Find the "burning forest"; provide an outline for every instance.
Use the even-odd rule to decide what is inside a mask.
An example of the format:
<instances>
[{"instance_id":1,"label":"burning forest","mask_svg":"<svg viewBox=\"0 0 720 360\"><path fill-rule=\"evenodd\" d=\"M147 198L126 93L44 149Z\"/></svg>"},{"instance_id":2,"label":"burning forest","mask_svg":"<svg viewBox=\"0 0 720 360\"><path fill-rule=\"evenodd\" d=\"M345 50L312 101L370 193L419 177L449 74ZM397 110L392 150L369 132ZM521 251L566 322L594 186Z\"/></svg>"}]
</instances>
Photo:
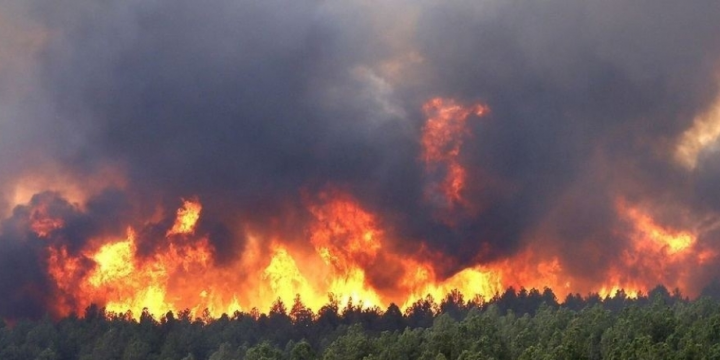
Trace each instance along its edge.
<instances>
[{"instance_id":1,"label":"burning forest","mask_svg":"<svg viewBox=\"0 0 720 360\"><path fill-rule=\"evenodd\" d=\"M468 297L489 299L509 288L551 288L556 294L643 295L660 284L694 298L720 275L720 41L720 2L701 1L683 5L643 1L623 4L613 1L482 2L391 1L382 3L301 1L293 3L213 0L205 3L157 1L91 4L74 0L47 3L12 0L0 3L0 151L0 317L7 320L78 314L93 303L117 314L163 314L187 309L195 316L267 310L279 300L289 305L298 297L315 312L331 298L339 304L386 308L393 303L403 309L428 296L439 300L456 289Z\"/></svg>"}]
</instances>

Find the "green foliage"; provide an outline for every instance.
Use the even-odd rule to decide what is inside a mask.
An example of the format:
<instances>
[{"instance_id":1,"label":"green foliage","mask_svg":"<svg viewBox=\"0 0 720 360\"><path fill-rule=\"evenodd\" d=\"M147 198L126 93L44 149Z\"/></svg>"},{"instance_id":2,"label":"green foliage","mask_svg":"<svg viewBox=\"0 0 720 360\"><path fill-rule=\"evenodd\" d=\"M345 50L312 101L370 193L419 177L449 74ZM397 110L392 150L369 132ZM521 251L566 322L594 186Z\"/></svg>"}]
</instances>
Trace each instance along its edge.
<instances>
[{"instance_id":1,"label":"green foliage","mask_svg":"<svg viewBox=\"0 0 720 360\"><path fill-rule=\"evenodd\" d=\"M247 360L283 360L283 353L278 349L267 342L264 342L251 348L246 352L244 359Z\"/></svg>"},{"instance_id":2,"label":"green foliage","mask_svg":"<svg viewBox=\"0 0 720 360\"><path fill-rule=\"evenodd\" d=\"M209 360L235 360L240 358L239 352L235 349L233 347L230 343L223 343L217 350L210 355Z\"/></svg>"},{"instance_id":3,"label":"green foliage","mask_svg":"<svg viewBox=\"0 0 720 360\"><path fill-rule=\"evenodd\" d=\"M314 360L318 359L367 360L444 360L657 359L720 359L720 301L703 297L692 302L659 286L647 295L633 300L620 291L612 298L568 296L565 303L558 304L555 296L548 288L543 292L511 289L487 302L477 301L466 302L460 293L452 292L439 305L430 297L414 303L404 313L393 304L384 313L376 308L367 309L351 303L341 309L334 297L316 315L297 298L290 310L280 301L275 303L269 314L235 312L232 316L192 320L188 311L167 314L158 320L145 310L136 321L131 316L108 314L97 306L88 307L84 318L70 317L56 321L48 319L0 323L0 360L62 360L66 359L135 360Z\"/></svg>"},{"instance_id":4,"label":"green foliage","mask_svg":"<svg viewBox=\"0 0 720 360\"><path fill-rule=\"evenodd\" d=\"M348 328L347 333L337 338L326 350L323 356L323 359L328 360L361 360L373 353L372 343L359 324L354 324Z\"/></svg>"},{"instance_id":5,"label":"green foliage","mask_svg":"<svg viewBox=\"0 0 720 360\"><path fill-rule=\"evenodd\" d=\"M308 342L303 340L303 341L296 343L292 348L290 354L290 360L312 360L316 358L315 352L312 347Z\"/></svg>"}]
</instances>

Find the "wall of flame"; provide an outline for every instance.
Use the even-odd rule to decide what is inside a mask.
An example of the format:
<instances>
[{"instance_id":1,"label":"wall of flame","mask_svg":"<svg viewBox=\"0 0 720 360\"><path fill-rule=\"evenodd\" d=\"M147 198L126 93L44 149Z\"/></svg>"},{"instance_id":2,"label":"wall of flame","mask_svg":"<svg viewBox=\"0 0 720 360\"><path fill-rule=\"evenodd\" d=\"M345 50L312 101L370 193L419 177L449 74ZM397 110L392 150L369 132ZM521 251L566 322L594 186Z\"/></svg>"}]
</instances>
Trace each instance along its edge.
<instances>
[{"instance_id":1,"label":"wall of flame","mask_svg":"<svg viewBox=\"0 0 720 360\"><path fill-rule=\"evenodd\" d=\"M52 211L52 195L17 208L25 208L28 229L38 238L47 242L40 254L45 257L47 273L54 289L52 299L47 305L57 317L81 312L91 304L99 304L111 312L139 316L144 308L159 317L166 312L188 309L196 316L211 315L256 309L266 311L278 300L290 305L297 297L315 311L333 299L343 306L349 303L384 308L393 302L407 308L427 295L439 300L455 289L468 296L488 299L510 287L551 288L558 293L595 292L608 297L620 290L633 297L660 284L687 290L691 275L686 269L714 261L717 255L714 250L699 247L696 234L690 230L669 228L658 224L642 206L618 197L615 209L627 226L630 242L608 267L601 281L587 281L565 270L562 258L531 243L512 256L463 268L443 278L435 271L453 260L422 247L413 252L399 250L405 242L386 228L388 223L366 208L352 194L331 185L316 196L306 196L304 207L309 217L303 228L296 229L302 241L296 242L249 233L242 255L221 264L216 260L218 249L209 241L208 234L198 230L198 222L204 215L201 199L183 199L172 221L159 226L152 252L142 254L138 230L126 224L125 237L91 239L80 248L70 251L66 242L60 239L66 220ZM426 169L426 202L435 207L439 217L453 226L453 219L483 215L481 210L464 197L465 183L480 180L469 178L462 161L462 141L473 140L465 122L482 121L489 108L485 105L462 106L450 99L434 98L423 107L427 117L420 140L422 150L418 157ZM84 204L67 204L82 213Z\"/></svg>"}]
</instances>

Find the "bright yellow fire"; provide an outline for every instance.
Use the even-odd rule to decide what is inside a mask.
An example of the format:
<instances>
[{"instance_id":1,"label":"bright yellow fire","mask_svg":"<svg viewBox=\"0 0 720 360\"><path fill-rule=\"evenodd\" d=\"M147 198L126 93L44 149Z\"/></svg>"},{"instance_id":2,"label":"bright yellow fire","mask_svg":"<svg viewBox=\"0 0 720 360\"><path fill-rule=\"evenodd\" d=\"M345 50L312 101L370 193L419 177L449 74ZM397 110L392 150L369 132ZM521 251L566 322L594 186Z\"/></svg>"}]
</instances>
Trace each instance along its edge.
<instances>
[{"instance_id":1,"label":"bright yellow fire","mask_svg":"<svg viewBox=\"0 0 720 360\"><path fill-rule=\"evenodd\" d=\"M305 305L315 311L327 304L329 294L342 307L350 303L385 308L392 302L407 307L428 295L439 301L454 289L469 297L478 295L488 299L510 287L551 288L559 295L570 292L598 292L602 296L610 296L622 288L631 298L667 280L670 287L686 288L691 275L686 264L709 262L718 255L698 245L695 231L662 226L647 208L619 199L616 203L617 215L625 221L620 235L628 242L618 246L618 254L603 270L603 279L586 279L574 274L551 249L540 248L534 240L514 254L488 261L476 260L462 269L441 253L433 253L422 245L411 249L402 246L410 243L423 244L423 239L393 239L394 232L378 214L372 212L348 192L330 186L304 202L307 221L293 238L284 239L279 235L264 237L244 229L247 240L235 259L220 258L216 247L198 226L203 208L198 199L183 200L172 226L159 238L142 237L130 227L124 239L91 239L85 249L76 250L48 241L47 255L48 271L61 295L55 304L58 315L81 311L91 303L101 304L113 312L123 313L130 310L136 318L146 308L157 317L171 311L190 310L193 316L213 315L256 308L265 312L279 300L290 305L298 294ZM425 194L439 199L447 210L477 206L463 197L472 174L463 167L460 152L467 133L466 122L472 114L480 116L489 111L484 105L460 106L454 100L435 98L425 105L427 120L420 139L425 170L441 177L430 180ZM59 219L53 219L42 203L31 209L31 229L45 238L65 224ZM720 121L711 120L708 138L687 135L702 148L720 135ZM684 153L691 159L698 153L688 144ZM585 249L585 256L593 256L593 249ZM442 271L456 270L447 277Z\"/></svg>"},{"instance_id":2,"label":"bright yellow fire","mask_svg":"<svg viewBox=\"0 0 720 360\"><path fill-rule=\"evenodd\" d=\"M183 205L177 212L177 218L172 228L168 231L167 235L192 234L199 218L203 206L197 201L184 200Z\"/></svg>"}]
</instances>

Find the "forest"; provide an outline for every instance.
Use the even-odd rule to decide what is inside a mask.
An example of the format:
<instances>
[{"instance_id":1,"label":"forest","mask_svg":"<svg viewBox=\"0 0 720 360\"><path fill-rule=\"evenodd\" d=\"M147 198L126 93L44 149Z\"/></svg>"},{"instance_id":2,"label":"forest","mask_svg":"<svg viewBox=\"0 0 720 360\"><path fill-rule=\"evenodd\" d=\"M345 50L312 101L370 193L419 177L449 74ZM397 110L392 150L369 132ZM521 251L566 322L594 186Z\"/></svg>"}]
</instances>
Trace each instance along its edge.
<instances>
[{"instance_id":1,"label":"forest","mask_svg":"<svg viewBox=\"0 0 720 360\"><path fill-rule=\"evenodd\" d=\"M454 291L438 301L429 297L418 301L404 311L392 303L387 309L350 303L340 307L334 296L316 313L306 307L298 296L292 305L278 300L267 313L260 313L257 309L214 318L207 316L193 318L189 310L156 318L147 311L140 314L114 314L92 304L84 313L57 319L50 318L0 321L0 360L41 359L45 360L86 359L100 360L179 359L187 360L334 359L427 359L431 360L528 359L720 359L720 298L717 291L707 288L700 297L691 300L676 290L671 292L661 285L647 293L630 298L622 289L611 297L572 294L559 300L551 289L509 289L486 301L479 297L467 299L460 292Z\"/></svg>"}]
</instances>

